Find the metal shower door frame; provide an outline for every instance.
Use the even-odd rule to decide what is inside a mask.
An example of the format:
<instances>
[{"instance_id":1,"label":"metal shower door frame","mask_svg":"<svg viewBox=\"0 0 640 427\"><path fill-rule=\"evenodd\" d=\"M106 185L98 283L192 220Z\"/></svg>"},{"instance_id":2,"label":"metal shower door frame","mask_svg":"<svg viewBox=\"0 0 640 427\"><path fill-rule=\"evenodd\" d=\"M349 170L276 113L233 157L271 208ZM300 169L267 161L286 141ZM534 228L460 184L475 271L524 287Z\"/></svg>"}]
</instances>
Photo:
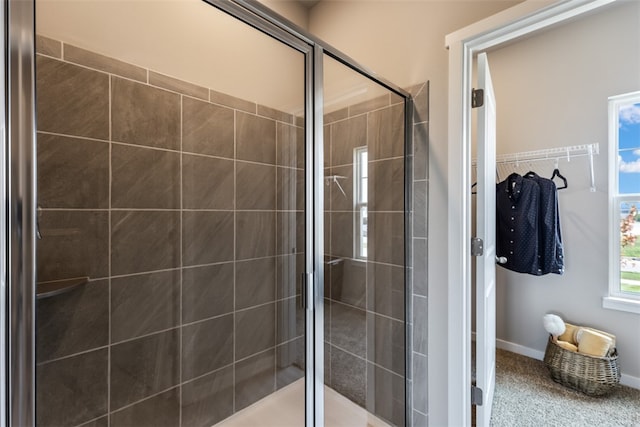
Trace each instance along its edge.
<instances>
[{"instance_id":1,"label":"metal shower door frame","mask_svg":"<svg viewBox=\"0 0 640 427\"><path fill-rule=\"evenodd\" d=\"M3 255L0 259L0 365L2 381L0 381L0 427L4 427L7 419L7 372L7 315L7 298L8 294L7 285L7 258L8 250L6 233L0 231L0 243L1 251ZM0 175L0 197L2 198L4 205L0 212L0 230L7 230L7 186L5 169L7 164L6 129L6 114L5 110L6 100L6 88L4 83L6 79L5 67L6 67L6 11L4 5L0 9L0 30L3 35L2 42L0 46L0 79L3 83L0 87L0 98L2 101L0 104L0 163L2 171Z\"/></svg>"},{"instance_id":2,"label":"metal shower door frame","mask_svg":"<svg viewBox=\"0 0 640 427\"><path fill-rule=\"evenodd\" d=\"M35 249L36 189L35 140L34 1L10 0L2 2L5 44L7 50L3 56L5 77L3 90L5 110L2 119L7 125L2 127L3 149L7 156L3 164L4 195L6 222L2 242L5 250L2 265L7 267L2 273L6 281L6 336L5 346L6 402L2 402L5 407L6 420L2 419L7 425L29 426L35 424Z\"/></svg>"}]
</instances>

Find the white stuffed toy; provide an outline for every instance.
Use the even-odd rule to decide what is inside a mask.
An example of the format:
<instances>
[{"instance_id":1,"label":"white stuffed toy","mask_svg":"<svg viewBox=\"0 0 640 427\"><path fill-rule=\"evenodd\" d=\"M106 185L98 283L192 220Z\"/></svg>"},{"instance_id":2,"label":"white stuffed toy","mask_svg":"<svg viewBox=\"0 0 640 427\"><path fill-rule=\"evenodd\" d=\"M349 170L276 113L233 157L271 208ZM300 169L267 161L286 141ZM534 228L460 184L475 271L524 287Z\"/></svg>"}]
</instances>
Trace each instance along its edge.
<instances>
[{"instance_id":1,"label":"white stuffed toy","mask_svg":"<svg viewBox=\"0 0 640 427\"><path fill-rule=\"evenodd\" d=\"M543 316L543 324L545 329L552 337L553 342L554 342L561 347L571 351L577 351L578 347L569 342L558 340L558 337L564 334L566 330L566 325L564 321L558 316L553 314L547 314Z\"/></svg>"},{"instance_id":2,"label":"white stuffed toy","mask_svg":"<svg viewBox=\"0 0 640 427\"><path fill-rule=\"evenodd\" d=\"M552 314L547 314L543 316L543 324L545 329L548 333L552 335L554 342L557 342L557 338L565 332L566 326L563 320L559 316Z\"/></svg>"}]
</instances>

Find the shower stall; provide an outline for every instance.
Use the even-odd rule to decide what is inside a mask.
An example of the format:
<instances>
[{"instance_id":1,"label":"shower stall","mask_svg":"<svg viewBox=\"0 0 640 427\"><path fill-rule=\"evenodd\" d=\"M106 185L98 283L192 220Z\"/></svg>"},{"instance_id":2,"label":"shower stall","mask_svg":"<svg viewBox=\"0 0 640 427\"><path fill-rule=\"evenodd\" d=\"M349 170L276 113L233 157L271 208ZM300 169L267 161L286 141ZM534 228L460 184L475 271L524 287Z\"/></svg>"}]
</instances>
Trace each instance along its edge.
<instances>
[{"instance_id":1,"label":"shower stall","mask_svg":"<svg viewBox=\"0 0 640 427\"><path fill-rule=\"evenodd\" d=\"M427 289L414 289L413 247L420 248L426 224L426 169L424 161L425 107L414 108L414 98L426 101L427 84L404 90L364 69L348 57L256 2L243 0L127 1L12 0L6 3L5 103L2 189L8 208L0 218L8 233L1 236L7 253L2 260L2 361L8 375L0 390L3 404L0 425L105 426L374 425L412 425L414 396L412 366L425 367L414 356L425 357L425 327L413 325L412 307L423 307ZM419 267L421 285L426 266ZM421 144L411 143L415 131ZM415 203L422 214L412 215Z\"/></svg>"}]
</instances>

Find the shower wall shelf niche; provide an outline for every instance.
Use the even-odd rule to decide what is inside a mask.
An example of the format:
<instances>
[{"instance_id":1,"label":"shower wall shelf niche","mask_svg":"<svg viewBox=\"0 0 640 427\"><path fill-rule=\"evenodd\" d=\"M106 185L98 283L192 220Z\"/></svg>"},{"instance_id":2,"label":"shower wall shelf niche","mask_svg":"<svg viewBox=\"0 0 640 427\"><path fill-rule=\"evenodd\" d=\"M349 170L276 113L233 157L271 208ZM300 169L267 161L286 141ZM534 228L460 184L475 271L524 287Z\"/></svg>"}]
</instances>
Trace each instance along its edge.
<instances>
[{"instance_id":1,"label":"shower wall shelf niche","mask_svg":"<svg viewBox=\"0 0 640 427\"><path fill-rule=\"evenodd\" d=\"M37 299L47 298L69 292L88 283L90 278L86 276L82 277L61 280L42 282L38 282L36 286L36 295Z\"/></svg>"}]
</instances>

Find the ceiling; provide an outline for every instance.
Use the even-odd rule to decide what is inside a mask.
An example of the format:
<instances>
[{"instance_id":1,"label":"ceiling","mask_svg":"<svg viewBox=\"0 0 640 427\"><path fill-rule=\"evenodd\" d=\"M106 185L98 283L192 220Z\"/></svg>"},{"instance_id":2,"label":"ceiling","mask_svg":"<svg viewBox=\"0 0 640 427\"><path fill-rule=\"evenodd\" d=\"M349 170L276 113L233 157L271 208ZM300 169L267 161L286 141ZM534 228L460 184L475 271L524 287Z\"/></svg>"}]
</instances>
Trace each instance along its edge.
<instances>
[{"instance_id":1,"label":"ceiling","mask_svg":"<svg viewBox=\"0 0 640 427\"><path fill-rule=\"evenodd\" d=\"M309 9L310 9L320 2L320 0L295 0L297 1L306 8Z\"/></svg>"}]
</instances>

